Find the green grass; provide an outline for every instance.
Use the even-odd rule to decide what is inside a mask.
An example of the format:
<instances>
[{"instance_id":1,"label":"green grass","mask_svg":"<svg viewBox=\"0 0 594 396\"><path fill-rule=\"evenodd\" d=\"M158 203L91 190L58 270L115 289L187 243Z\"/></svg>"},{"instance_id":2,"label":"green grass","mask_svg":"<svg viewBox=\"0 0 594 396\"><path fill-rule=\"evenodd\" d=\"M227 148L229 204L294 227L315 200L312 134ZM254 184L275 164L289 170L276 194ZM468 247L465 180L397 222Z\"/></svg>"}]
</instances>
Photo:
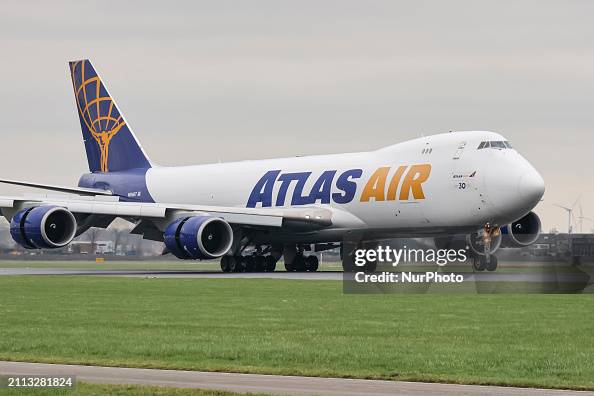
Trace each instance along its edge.
<instances>
[{"instance_id":1,"label":"green grass","mask_svg":"<svg viewBox=\"0 0 594 396\"><path fill-rule=\"evenodd\" d=\"M221 391L177 388L149 386L127 385L116 385L94 384L79 382L74 389L40 389L42 388L28 389L21 388L15 389L0 389L0 395L5 396L21 396L25 395L46 396L69 395L76 396L94 396L113 395L118 396L120 395L133 396L230 396L249 395L256 396L265 394L243 393L238 393Z\"/></svg>"},{"instance_id":2,"label":"green grass","mask_svg":"<svg viewBox=\"0 0 594 396\"><path fill-rule=\"evenodd\" d=\"M0 277L0 359L25 361L297 375L328 376L507 385L594 389L594 295L402 295L343 295L341 282L252 279L164 279L73 277L5 277Z\"/></svg>"}]
</instances>

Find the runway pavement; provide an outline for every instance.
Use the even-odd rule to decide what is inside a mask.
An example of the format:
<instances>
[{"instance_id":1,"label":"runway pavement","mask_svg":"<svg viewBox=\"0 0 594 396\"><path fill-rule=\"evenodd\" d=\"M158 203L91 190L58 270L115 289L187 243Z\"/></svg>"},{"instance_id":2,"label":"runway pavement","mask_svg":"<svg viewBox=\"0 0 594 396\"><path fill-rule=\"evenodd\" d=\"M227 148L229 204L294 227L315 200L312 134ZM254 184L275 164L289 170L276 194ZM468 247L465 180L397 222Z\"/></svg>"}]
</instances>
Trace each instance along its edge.
<instances>
[{"instance_id":1,"label":"runway pavement","mask_svg":"<svg viewBox=\"0 0 594 396\"><path fill-rule=\"evenodd\" d=\"M585 395L594 395L594 392L586 392L524 388L430 383L348 379L266 375L186 371L105 367L70 365L62 365L0 361L0 375L76 376L77 380L95 383L156 385L160 386L222 390L238 392L259 392L283 395L294 395L298 396L309 395L336 396L365 395L376 396L409 395L441 395L445 396L464 395L493 396L506 395L533 396L555 395L562 396Z\"/></svg>"},{"instance_id":2,"label":"runway pavement","mask_svg":"<svg viewBox=\"0 0 594 396\"><path fill-rule=\"evenodd\" d=\"M279 271L266 273L262 272L248 273L224 273L219 271L189 270L132 270L72 269L50 268L0 268L0 276L17 275L54 275L77 276L113 276L155 278L216 278L223 279L227 278L260 279L321 280L343 280L343 271L296 272ZM587 285L592 284L592 279L589 274L583 272L565 273L544 273L540 272L524 273L482 272L478 273L462 273L465 282L472 282L476 281L485 282L581 282Z\"/></svg>"},{"instance_id":3,"label":"runway pavement","mask_svg":"<svg viewBox=\"0 0 594 396\"><path fill-rule=\"evenodd\" d=\"M220 271L203 271L181 270L106 270L84 269L37 268L0 268L0 276L7 275L55 275L78 276L117 276L134 277L167 278L258 278L281 279L322 280L342 280L342 272L333 271L308 273L298 272L286 272L282 271L265 273L224 273Z\"/></svg>"}]
</instances>

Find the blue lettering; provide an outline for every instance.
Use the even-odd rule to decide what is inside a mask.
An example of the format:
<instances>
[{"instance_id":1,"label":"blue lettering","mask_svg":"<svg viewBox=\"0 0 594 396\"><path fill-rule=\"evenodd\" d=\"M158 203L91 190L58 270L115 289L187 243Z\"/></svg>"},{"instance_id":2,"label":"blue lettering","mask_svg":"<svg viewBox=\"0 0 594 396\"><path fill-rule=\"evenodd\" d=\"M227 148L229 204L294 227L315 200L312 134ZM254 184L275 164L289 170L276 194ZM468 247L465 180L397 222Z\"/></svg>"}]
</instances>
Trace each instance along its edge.
<instances>
[{"instance_id":1,"label":"blue lettering","mask_svg":"<svg viewBox=\"0 0 594 396\"><path fill-rule=\"evenodd\" d=\"M301 203L304 197L300 196L302 195L303 188L308 178L311 174L311 172L297 172L295 173L290 173L282 174L278 179L281 183L277 197L276 206L284 206L288 189L292 181L297 181L293 194L291 205L301 205L305 203Z\"/></svg>"},{"instance_id":2,"label":"blue lettering","mask_svg":"<svg viewBox=\"0 0 594 396\"><path fill-rule=\"evenodd\" d=\"M362 169L352 169L344 172L339 176L336 182L336 186L338 189L343 191L343 193L333 193L332 198L335 203L341 204L345 204L350 202L353 200L356 193L357 186L356 182L348 180L351 178L356 179L361 177L363 172Z\"/></svg>"},{"instance_id":3,"label":"blue lettering","mask_svg":"<svg viewBox=\"0 0 594 396\"><path fill-rule=\"evenodd\" d=\"M248 199L247 207L256 207L258 203L262 203L262 207L268 207L272 206L272 197L274 184L278 175L281 171L279 170L267 171L262 178L257 182Z\"/></svg>"},{"instance_id":4,"label":"blue lettering","mask_svg":"<svg viewBox=\"0 0 594 396\"><path fill-rule=\"evenodd\" d=\"M332 193L333 184L337 171L333 170L324 171L318 178L313 185L309 195L303 196L304 187L312 172L303 172L283 173L282 175L280 170L274 170L266 172L256 184L251 192L248 200L247 207L256 207L260 203L262 207L271 207L273 204L273 196L275 183L280 182L278 193L276 199L275 206L285 206L288 192L292 182L296 182L292 195L291 204L295 206L300 205L314 204L318 202L325 204L329 204L333 201L338 204L345 204L350 202L354 199L357 188L357 183L352 179L360 179L363 173L363 169L351 169L340 174L336 180L335 188L339 191Z\"/></svg>"},{"instance_id":5,"label":"blue lettering","mask_svg":"<svg viewBox=\"0 0 594 396\"><path fill-rule=\"evenodd\" d=\"M330 204L331 189L334 177L336 173L336 170L331 170L329 171L324 171L317 180L313 186L309 196L307 198L307 203L310 204L316 203L317 200L320 200L320 203Z\"/></svg>"}]
</instances>

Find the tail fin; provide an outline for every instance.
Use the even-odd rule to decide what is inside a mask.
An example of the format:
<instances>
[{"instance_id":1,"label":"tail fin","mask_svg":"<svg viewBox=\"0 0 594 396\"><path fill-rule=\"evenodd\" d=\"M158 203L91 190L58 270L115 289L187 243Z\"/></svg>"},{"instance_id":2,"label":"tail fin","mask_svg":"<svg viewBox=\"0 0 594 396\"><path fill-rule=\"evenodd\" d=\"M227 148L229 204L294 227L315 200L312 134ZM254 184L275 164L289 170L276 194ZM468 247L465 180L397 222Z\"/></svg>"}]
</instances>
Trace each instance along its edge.
<instances>
[{"instance_id":1,"label":"tail fin","mask_svg":"<svg viewBox=\"0 0 594 396\"><path fill-rule=\"evenodd\" d=\"M69 63L78 111L90 172L110 172L138 168L151 168L150 162L113 99L109 94L103 82L94 69L89 60L80 60Z\"/></svg>"}]
</instances>

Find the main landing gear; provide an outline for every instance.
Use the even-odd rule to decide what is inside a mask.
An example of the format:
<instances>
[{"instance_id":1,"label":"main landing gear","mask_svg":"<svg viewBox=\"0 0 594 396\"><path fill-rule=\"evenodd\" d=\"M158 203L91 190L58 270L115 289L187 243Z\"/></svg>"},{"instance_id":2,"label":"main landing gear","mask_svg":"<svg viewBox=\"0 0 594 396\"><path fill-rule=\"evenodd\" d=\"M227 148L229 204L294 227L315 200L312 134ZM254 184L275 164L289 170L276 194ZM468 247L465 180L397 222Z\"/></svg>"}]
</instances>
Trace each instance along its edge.
<instances>
[{"instance_id":1,"label":"main landing gear","mask_svg":"<svg viewBox=\"0 0 594 396\"><path fill-rule=\"evenodd\" d=\"M314 255L304 256L304 249L302 246L290 245L286 245L283 250L284 262L285 268L287 272L313 272L317 271L319 266L319 262L318 257Z\"/></svg>"},{"instance_id":2,"label":"main landing gear","mask_svg":"<svg viewBox=\"0 0 594 396\"><path fill-rule=\"evenodd\" d=\"M272 255L262 255L254 254L244 256L240 255L232 256L226 256L221 257L220 265L223 272L275 272L277 261Z\"/></svg>"},{"instance_id":3,"label":"main landing gear","mask_svg":"<svg viewBox=\"0 0 594 396\"><path fill-rule=\"evenodd\" d=\"M234 255L226 255L221 258L220 264L223 272L271 272L275 271L279 258L284 255L284 263L286 271L291 272L314 272L318 270L319 266L319 261L317 255L304 255L304 247L295 245L288 245L284 246L271 246L263 248L258 245L253 253L245 255L241 255L241 249Z\"/></svg>"},{"instance_id":4,"label":"main landing gear","mask_svg":"<svg viewBox=\"0 0 594 396\"><path fill-rule=\"evenodd\" d=\"M285 267L286 271L291 272L293 271L298 272L316 272L319 266L319 262L318 258L314 255L304 256L302 253L295 256L292 262L285 261Z\"/></svg>"}]
</instances>

